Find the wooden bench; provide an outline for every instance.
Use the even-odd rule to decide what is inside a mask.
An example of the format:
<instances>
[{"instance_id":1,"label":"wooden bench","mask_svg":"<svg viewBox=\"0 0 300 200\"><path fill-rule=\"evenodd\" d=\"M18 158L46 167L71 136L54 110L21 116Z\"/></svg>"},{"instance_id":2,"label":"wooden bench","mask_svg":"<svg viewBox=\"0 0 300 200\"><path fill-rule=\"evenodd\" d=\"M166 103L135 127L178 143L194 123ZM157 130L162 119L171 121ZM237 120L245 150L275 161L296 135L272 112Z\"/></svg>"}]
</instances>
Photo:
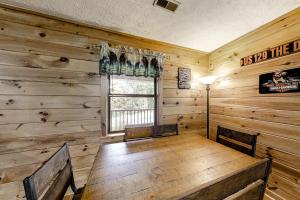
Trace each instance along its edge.
<instances>
[{"instance_id":1,"label":"wooden bench","mask_svg":"<svg viewBox=\"0 0 300 200\"><path fill-rule=\"evenodd\" d=\"M48 200L62 200L69 186L70 186L74 193L74 196L78 197L83 189L77 189L75 185L72 168L70 155L69 153L68 146L66 143L36 171L30 176L25 178L23 182L26 196L27 200L35 200L39 199Z\"/></svg>"},{"instance_id":2,"label":"wooden bench","mask_svg":"<svg viewBox=\"0 0 300 200\"><path fill-rule=\"evenodd\" d=\"M236 131L219 126L218 125L216 142L220 143L224 145L232 148L246 154L251 156L255 156L256 148L257 135L252 135Z\"/></svg>"},{"instance_id":3,"label":"wooden bench","mask_svg":"<svg viewBox=\"0 0 300 200\"><path fill-rule=\"evenodd\" d=\"M154 132L155 130L153 125L151 124L147 124L145 125L127 125L125 128L124 142L125 141L143 139L154 137L161 137L174 135L178 135L179 133L177 124L170 124L158 125L156 130L156 134L154 134Z\"/></svg>"}]
</instances>

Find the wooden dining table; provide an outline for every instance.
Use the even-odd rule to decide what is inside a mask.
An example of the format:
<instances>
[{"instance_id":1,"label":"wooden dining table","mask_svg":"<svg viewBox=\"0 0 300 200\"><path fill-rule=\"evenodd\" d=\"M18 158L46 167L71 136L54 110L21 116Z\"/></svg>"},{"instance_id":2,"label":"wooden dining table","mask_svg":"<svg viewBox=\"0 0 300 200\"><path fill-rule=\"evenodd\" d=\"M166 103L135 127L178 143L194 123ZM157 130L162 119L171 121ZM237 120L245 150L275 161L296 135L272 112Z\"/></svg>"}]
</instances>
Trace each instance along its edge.
<instances>
[{"instance_id":1,"label":"wooden dining table","mask_svg":"<svg viewBox=\"0 0 300 200\"><path fill-rule=\"evenodd\" d=\"M85 188L82 198L84 200L138 200L155 199L159 200L172 199L179 199L184 196L188 195L198 187L202 185L206 185L213 181L232 174L237 171L248 167L260 161L261 160L249 156L205 138L197 134L190 134L188 133L177 136L166 137L135 141L110 144L103 145L99 150Z\"/></svg>"}]
</instances>

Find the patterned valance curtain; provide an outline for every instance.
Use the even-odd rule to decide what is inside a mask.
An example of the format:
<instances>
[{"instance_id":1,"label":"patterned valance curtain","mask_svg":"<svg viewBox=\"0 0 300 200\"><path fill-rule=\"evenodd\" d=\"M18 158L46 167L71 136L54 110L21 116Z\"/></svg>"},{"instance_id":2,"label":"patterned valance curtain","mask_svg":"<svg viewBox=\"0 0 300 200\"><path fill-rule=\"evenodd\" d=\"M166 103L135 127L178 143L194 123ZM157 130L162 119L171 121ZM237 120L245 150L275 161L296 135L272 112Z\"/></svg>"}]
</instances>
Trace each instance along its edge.
<instances>
[{"instance_id":1,"label":"patterned valance curtain","mask_svg":"<svg viewBox=\"0 0 300 200\"><path fill-rule=\"evenodd\" d=\"M122 46L118 46L114 48L109 47L108 43L104 42L100 44L100 57L99 66L100 74L102 75L106 74L111 75L120 75L133 76L156 77L160 77L163 70L163 64L165 56L161 53L149 50L145 50Z\"/></svg>"}]
</instances>

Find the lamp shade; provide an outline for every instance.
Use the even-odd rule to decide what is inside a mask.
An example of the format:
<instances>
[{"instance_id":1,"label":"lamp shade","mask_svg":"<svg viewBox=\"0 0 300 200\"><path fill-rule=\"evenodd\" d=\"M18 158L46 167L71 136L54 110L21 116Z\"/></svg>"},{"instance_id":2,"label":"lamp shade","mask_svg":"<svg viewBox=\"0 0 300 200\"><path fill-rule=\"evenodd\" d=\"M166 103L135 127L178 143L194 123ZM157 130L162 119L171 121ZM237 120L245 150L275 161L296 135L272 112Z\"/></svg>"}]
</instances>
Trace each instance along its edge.
<instances>
[{"instance_id":1,"label":"lamp shade","mask_svg":"<svg viewBox=\"0 0 300 200\"><path fill-rule=\"evenodd\" d=\"M207 76L203 77L200 79L203 85L204 84L209 85L213 83L216 79L218 77L214 76Z\"/></svg>"}]
</instances>

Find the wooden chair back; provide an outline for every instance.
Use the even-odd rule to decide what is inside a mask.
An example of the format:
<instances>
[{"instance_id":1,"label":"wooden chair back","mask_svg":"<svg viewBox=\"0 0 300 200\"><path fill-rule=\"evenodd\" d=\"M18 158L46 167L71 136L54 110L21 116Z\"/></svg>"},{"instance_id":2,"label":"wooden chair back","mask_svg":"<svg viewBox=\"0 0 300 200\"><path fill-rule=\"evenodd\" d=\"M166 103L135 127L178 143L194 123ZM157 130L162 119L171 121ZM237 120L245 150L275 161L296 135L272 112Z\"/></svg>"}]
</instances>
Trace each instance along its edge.
<instances>
[{"instance_id":1,"label":"wooden chair back","mask_svg":"<svg viewBox=\"0 0 300 200\"><path fill-rule=\"evenodd\" d=\"M189 195L187 195L180 200L222 200L227 198L227 200L237 199L250 200L263 200L265 190L269 175L271 171L271 167L272 159L262 159L261 161L245 169L238 171L234 172L234 173L219 179L210 181L199 188L196 188L194 192L191 191Z\"/></svg>"},{"instance_id":2,"label":"wooden chair back","mask_svg":"<svg viewBox=\"0 0 300 200\"><path fill-rule=\"evenodd\" d=\"M217 142L229 147L251 156L255 156L256 147L257 135L252 135L236 131L219 126L218 127L217 132L217 136L216 140Z\"/></svg>"},{"instance_id":3,"label":"wooden chair back","mask_svg":"<svg viewBox=\"0 0 300 200\"><path fill-rule=\"evenodd\" d=\"M50 158L36 171L30 176L25 178L23 181L26 196L27 200L35 200L39 199L46 200L62 200L69 186L71 187L75 194L78 190L76 189L72 169L71 160L67 144L65 144Z\"/></svg>"}]
</instances>

